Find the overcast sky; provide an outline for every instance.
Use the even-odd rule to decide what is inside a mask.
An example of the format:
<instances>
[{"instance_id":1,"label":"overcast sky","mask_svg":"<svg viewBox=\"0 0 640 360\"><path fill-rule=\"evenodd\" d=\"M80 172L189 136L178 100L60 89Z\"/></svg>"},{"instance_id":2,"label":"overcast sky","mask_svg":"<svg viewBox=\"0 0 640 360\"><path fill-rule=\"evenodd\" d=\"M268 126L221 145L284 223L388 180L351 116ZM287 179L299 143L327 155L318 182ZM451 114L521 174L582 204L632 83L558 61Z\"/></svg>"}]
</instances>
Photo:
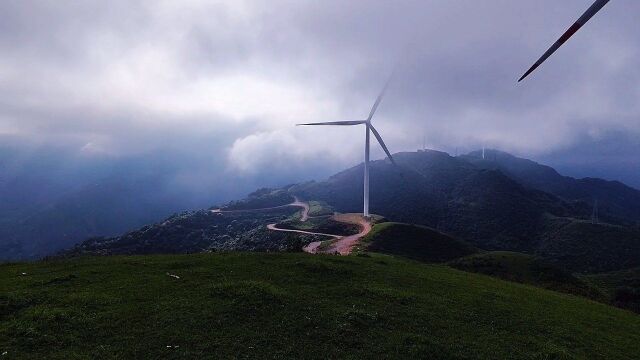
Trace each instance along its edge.
<instances>
[{"instance_id":1,"label":"overcast sky","mask_svg":"<svg viewBox=\"0 0 640 360\"><path fill-rule=\"evenodd\" d=\"M640 2L633 0L613 0L593 20L524 83L515 81L593 1L589 0L541 1L486 0L380 1L240 1L38 1L8 0L0 2L0 140L22 144L52 144L66 146L83 155L122 157L174 150L197 155L204 166L223 168L225 173L253 178L280 173L297 180L330 174L361 161L364 128L295 128L296 122L360 119L366 117L374 100L395 65L399 68L373 121L393 153L423 146L449 152L473 150L483 145L566 166L594 163L593 157L638 174L640 143L640 33L638 29ZM616 169L596 175L613 177ZM375 158L383 156L376 146Z\"/></svg>"}]
</instances>

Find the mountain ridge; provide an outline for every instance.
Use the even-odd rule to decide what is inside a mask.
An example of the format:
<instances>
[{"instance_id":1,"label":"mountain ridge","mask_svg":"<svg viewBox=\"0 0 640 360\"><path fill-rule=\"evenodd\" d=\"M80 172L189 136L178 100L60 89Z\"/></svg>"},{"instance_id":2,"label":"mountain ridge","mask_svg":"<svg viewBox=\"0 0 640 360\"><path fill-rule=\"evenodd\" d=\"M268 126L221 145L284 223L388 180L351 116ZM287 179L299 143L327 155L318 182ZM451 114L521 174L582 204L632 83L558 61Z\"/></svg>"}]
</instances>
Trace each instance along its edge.
<instances>
[{"instance_id":1,"label":"mountain ridge","mask_svg":"<svg viewBox=\"0 0 640 360\"><path fill-rule=\"evenodd\" d=\"M529 187L553 194L568 201L581 201L593 207L597 204L598 210L604 210L605 217L610 221L624 221L634 224L640 223L640 191L617 180L606 180L592 177L576 178L562 175L550 166L540 164L531 160L517 157L506 152L490 149L485 151L485 159L482 158L481 152L475 151L460 157L479 167L489 169L498 169L515 180Z\"/></svg>"},{"instance_id":2,"label":"mountain ridge","mask_svg":"<svg viewBox=\"0 0 640 360\"><path fill-rule=\"evenodd\" d=\"M469 159L469 155L453 157L443 152L429 151L398 153L394 155L398 168L386 160L371 161L371 211L385 216L388 220L427 226L488 251L517 251L539 256L576 272L596 272L618 270L622 267L640 266L640 230L628 220L609 214L609 207L601 210L602 223L591 223L591 207L580 199L569 200L518 181L514 175L494 166L476 165L477 159ZM279 189L262 189L255 192L247 199L226 204L231 208L251 208L252 204L282 205L290 196L327 203L337 211L345 213L362 211L362 163L335 174L326 180L289 185ZM213 249L234 249L224 241L231 241L218 232L196 231L184 235L191 215L187 214L171 224L178 227L174 233L181 234L205 243ZM148 244L166 240L132 233L111 239L101 240L103 244L116 244L125 237L136 238ZM238 223L251 222L254 230L266 225L254 221L250 216L236 219ZM186 248L180 252L199 252L201 248ZM242 245L238 250L252 250L251 246ZM99 248L101 241L93 242L92 249ZM267 251L269 247L257 246L256 250ZM153 226L167 226L160 223Z\"/></svg>"}]
</instances>

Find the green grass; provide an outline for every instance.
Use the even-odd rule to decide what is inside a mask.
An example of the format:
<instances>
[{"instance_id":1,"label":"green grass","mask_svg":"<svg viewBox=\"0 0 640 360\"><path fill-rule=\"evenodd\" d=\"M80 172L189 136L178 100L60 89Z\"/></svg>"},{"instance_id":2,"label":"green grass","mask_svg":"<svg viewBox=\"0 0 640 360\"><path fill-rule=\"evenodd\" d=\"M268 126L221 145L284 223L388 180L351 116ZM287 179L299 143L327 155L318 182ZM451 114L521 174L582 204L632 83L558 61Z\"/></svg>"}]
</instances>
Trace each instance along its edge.
<instances>
[{"instance_id":1,"label":"green grass","mask_svg":"<svg viewBox=\"0 0 640 360\"><path fill-rule=\"evenodd\" d=\"M326 216L333 215L334 211L336 210L325 202L321 201L309 201L309 216Z\"/></svg>"},{"instance_id":2,"label":"green grass","mask_svg":"<svg viewBox=\"0 0 640 360\"><path fill-rule=\"evenodd\" d=\"M583 296L600 301L608 301L604 293L588 283L559 268L531 255L513 252L497 251L477 254L451 261L449 265L461 270L483 274L500 278L506 280L532 285L561 292Z\"/></svg>"},{"instance_id":3,"label":"green grass","mask_svg":"<svg viewBox=\"0 0 640 360\"><path fill-rule=\"evenodd\" d=\"M412 259L425 262L444 262L471 254L476 253L478 250L472 246L462 241L458 240L427 227L415 225L392 222L384 222L375 225L367 236L363 238L358 250L363 251L363 250L402 256Z\"/></svg>"},{"instance_id":4,"label":"green grass","mask_svg":"<svg viewBox=\"0 0 640 360\"><path fill-rule=\"evenodd\" d=\"M508 359L637 359L640 352L640 315L581 298L456 270L443 265L430 265L377 254L343 257L300 254L224 253L190 255L93 257L0 266L0 353L7 352L6 359L143 358L353 358Z\"/></svg>"}]
</instances>

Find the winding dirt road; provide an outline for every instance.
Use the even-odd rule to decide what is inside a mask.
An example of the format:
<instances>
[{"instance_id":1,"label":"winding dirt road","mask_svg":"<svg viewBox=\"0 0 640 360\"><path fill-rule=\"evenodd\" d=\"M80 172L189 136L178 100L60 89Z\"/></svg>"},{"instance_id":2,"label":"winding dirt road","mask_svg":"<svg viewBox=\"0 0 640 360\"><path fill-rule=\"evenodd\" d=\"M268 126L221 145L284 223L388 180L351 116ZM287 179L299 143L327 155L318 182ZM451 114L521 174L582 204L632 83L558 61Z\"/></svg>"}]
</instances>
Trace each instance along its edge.
<instances>
[{"instance_id":1,"label":"winding dirt road","mask_svg":"<svg viewBox=\"0 0 640 360\"><path fill-rule=\"evenodd\" d=\"M360 226L361 230L359 233L352 235L340 237L340 238L332 243L324 250L321 252L334 254L347 255L351 253L354 247L362 237L366 236L371 230L372 226L371 222L360 214L338 214L331 217L332 220L348 224L354 224ZM317 251L317 247L313 250Z\"/></svg>"},{"instance_id":2,"label":"winding dirt road","mask_svg":"<svg viewBox=\"0 0 640 360\"><path fill-rule=\"evenodd\" d=\"M326 241L319 241L313 242L302 248L304 252L315 254L321 253L332 254L347 255L351 253L354 247L362 237L366 236L371 231L372 225L370 221L359 214L335 214L329 218L342 223L358 225L362 229L359 233L346 236L331 234L299 230L278 228L276 223L267 225L268 229L273 231L290 232L304 234L324 236L333 238L326 247L322 246ZM308 203L302 202L295 196L295 201L289 205L303 208L301 217L301 221L304 222L311 218L308 214L309 212L309 207Z\"/></svg>"},{"instance_id":3,"label":"winding dirt road","mask_svg":"<svg viewBox=\"0 0 640 360\"><path fill-rule=\"evenodd\" d=\"M278 228L276 223L266 225L268 229L274 231L287 232L330 237L333 240L319 241L313 242L304 247L303 251L313 254L318 254L320 253L346 255L350 254L354 247L362 237L366 236L370 231L372 227L371 222L360 214L335 214L329 218L341 223L358 225L362 230L357 234L346 236L331 234L292 229L286 229ZM214 213L231 213L257 211L265 211L293 206L302 208L302 212L300 221L304 222L313 217L309 216L310 207L308 203L300 201L296 196L293 203L274 207L256 209L228 210L215 209L210 211ZM326 247L320 248L327 241L331 242Z\"/></svg>"},{"instance_id":4,"label":"winding dirt road","mask_svg":"<svg viewBox=\"0 0 640 360\"><path fill-rule=\"evenodd\" d=\"M270 224L266 226L269 230L285 232L289 232L296 233L312 235L318 235L336 238L340 238L343 236L338 235L323 233L313 232L301 230L293 229L287 229L279 228L278 229L277 224Z\"/></svg>"},{"instance_id":5,"label":"winding dirt road","mask_svg":"<svg viewBox=\"0 0 640 360\"><path fill-rule=\"evenodd\" d=\"M301 217L301 221L304 222L308 220L309 218L309 214L310 208L309 204L305 202L301 202L298 197L294 197L294 202L290 204L289 205L289 206L302 207L303 209Z\"/></svg>"}]
</instances>

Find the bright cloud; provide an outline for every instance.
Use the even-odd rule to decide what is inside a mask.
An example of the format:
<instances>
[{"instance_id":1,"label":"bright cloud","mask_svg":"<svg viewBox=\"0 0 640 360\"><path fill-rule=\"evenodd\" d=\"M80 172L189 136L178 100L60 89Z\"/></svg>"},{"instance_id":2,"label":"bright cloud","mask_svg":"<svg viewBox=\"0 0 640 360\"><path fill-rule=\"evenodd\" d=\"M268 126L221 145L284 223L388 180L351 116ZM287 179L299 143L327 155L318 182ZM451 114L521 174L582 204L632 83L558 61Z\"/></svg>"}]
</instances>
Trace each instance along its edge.
<instances>
[{"instance_id":1,"label":"bright cloud","mask_svg":"<svg viewBox=\"0 0 640 360\"><path fill-rule=\"evenodd\" d=\"M353 164L361 160L362 132L356 129L296 128L292 124L304 121L363 119L394 64L399 63L397 75L374 121L392 151L414 150L424 141L432 147L453 152L455 148L468 150L485 144L526 155L549 154L618 130L640 136L640 71L637 65L640 43L635 27L640 4L622 0L611 4L524 84L516 84L515 80L586 7L585 1L558 2L549 0L526 3L503 0L479 1L327 1L139 1L101 2L3 2L0 9L0 134L49 142L73 142L84 153L116 153L120 155L171 148L208 153L226 163L227 169L256 177L275 170L315 174L315 167L326 166L328 171Z\"/></svg>"}]
</instances>

